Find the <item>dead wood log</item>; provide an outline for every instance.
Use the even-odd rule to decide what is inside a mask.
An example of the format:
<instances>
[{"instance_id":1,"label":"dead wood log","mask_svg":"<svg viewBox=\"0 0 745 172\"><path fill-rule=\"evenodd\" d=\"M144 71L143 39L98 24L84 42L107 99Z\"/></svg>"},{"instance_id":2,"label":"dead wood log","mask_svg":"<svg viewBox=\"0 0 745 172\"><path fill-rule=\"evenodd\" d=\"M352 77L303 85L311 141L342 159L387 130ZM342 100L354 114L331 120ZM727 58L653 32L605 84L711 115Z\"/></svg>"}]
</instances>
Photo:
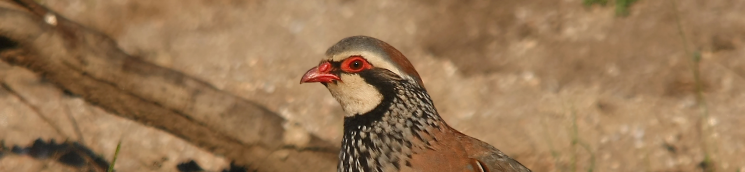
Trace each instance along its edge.
<instances>
[{"instance_id":1,"label":"dead wood log","mask_svg":"<svg viewBox=\"0 0 745 172\"><path fill-rule=\"evenodd\" d=\"M310 151L298 147L333 148L332 144L313 136L307 144L288 146L283 143L282 136L286 132L282 126L286 121L276 114L257 104L220 90L207 83L173 70L161 67L129 55L122 51L110 37L71 21L30 0L14 0L27 11L9 8L0 8L0 59L12 64L24 66L38 73L63 89L82 97L87 101L103 108L115 114L171 133L213 153L222 155L239 163L246 164L261 171L334 171L336 160L335 152L327 151Z\"/></svg>"}]
</instances>

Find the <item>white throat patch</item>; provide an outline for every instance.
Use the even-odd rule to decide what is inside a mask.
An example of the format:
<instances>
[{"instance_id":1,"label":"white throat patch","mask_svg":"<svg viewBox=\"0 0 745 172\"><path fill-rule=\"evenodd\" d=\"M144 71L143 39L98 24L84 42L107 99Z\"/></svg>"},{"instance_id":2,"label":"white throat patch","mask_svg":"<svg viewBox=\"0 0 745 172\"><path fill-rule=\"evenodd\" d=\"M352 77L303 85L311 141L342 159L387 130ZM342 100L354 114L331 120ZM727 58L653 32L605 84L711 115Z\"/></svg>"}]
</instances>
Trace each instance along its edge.
<instances>
[{"instance_id":1,"label":"white throat patch","mask_svg":"<svg viewBox=\"0 0 745 172\"><path fill-rule=\"evenodd\" d=\"M337 83L328 83L327 88L335 99L339 102L343 109L349 117L359 114L363 114L372 110L382 102L383 96L375 87L365 82L363 78L356 74L349 74L343 73L340 77L341 81L337 81Z\"/></svg>"}]
</instances>

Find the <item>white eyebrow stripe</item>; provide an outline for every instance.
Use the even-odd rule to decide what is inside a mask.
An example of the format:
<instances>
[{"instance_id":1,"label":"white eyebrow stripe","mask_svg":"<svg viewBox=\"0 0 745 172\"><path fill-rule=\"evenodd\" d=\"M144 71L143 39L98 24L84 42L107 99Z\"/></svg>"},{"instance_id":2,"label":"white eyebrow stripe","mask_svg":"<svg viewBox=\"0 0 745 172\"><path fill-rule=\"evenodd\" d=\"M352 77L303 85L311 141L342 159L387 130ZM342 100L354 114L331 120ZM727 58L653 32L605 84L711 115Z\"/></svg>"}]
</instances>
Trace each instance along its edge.
<instances>
[{"instance_id":1,"label":"white eyebrow stripe","mask_svg":"<svg viewBox=\"0 0 745 172\"><path fill-rule=\"evenodd\" d=\"M382 68L387 69L401 77L407 79L414 80L412 77L402 72L397 65L386 59L386 57L380 57L380 55L366 51L349 51L344 53L336 54L328 59L335 62L341 62L351 56L360 56L367 60L373 67Z\"/></svg>"}]
</instances>

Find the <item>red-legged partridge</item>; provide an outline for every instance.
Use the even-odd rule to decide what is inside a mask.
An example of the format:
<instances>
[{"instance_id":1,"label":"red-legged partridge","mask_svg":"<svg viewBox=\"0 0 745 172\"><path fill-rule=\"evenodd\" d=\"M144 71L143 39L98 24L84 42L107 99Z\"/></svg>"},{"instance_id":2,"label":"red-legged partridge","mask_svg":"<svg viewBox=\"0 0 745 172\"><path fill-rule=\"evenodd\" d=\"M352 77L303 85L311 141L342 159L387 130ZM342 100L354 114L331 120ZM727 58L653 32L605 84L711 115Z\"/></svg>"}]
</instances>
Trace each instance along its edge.
<instances>
[{"instance_id":1,"label":"red-legged partridge","mask_svg":"<svg viewBox=\"0 0 745 172\"><path fill-rule=\"evenodd\" d=\"M313 67L302 76L300 83L319 82L326 86L332 95L341 105L346 114L344 118L344 134L339 158L338 171L342 172L407 171L436 172L529 172L530 170L487 143L463 134L447 125L439 115L418 74L406 57L391 45L375 38L364 36L355 36L343 39L326 51L327 58L323 59L317 67Z\"/></svg>"}]
</instances>

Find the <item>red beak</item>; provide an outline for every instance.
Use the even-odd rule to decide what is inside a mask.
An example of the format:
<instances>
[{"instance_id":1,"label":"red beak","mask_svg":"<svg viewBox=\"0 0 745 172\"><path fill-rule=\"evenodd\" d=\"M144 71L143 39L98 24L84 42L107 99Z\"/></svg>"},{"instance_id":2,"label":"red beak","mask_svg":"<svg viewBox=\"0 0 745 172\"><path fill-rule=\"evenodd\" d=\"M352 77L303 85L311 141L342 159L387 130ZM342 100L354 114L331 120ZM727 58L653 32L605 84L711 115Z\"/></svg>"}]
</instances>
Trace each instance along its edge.
<instances>
[{"instance_id":1,"label":"red beak","mask_svg":"<svg viewBox=\"0 0 745 172\"><path fill-rule=\"evenodd\" d=\"M340 80L341 79L337 76L331 73L331 64L328 62L324 62L319 65L320 66L314 67L312 68L305 73L302 77L300 83L318 82L325 83L329 83L336 80Z\"/></svg>"}]
</instances>

